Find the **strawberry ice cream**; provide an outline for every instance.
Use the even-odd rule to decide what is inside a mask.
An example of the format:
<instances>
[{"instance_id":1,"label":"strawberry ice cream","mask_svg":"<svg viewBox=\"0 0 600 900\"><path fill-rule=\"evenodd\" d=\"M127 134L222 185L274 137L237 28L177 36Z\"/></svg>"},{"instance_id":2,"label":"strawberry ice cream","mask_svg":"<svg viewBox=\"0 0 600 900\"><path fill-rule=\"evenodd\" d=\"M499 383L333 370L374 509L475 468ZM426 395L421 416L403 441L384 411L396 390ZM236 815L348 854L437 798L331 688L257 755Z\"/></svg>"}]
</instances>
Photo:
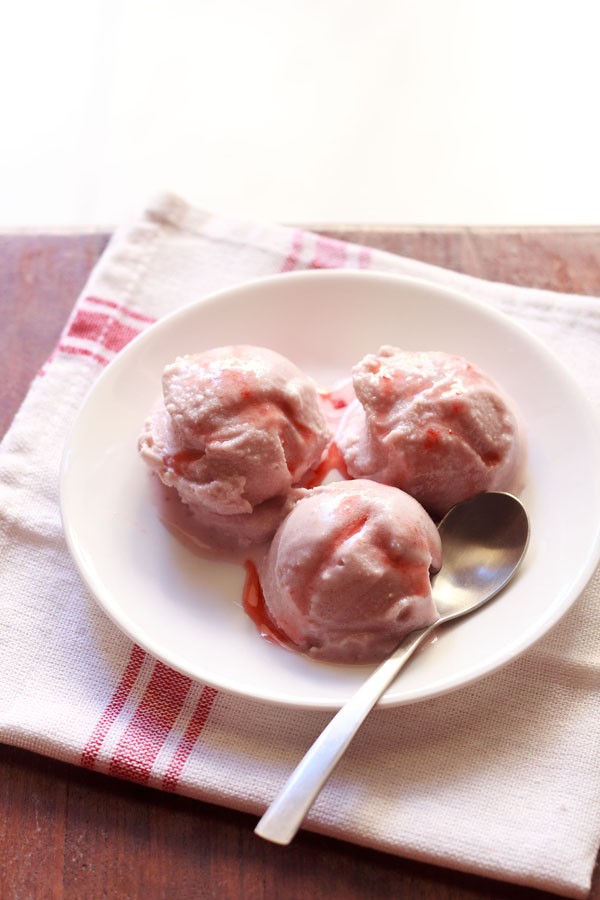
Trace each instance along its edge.
<instances>
[{"instance_id":1,"label":"strawberry ice cream","mask_svg":"<svg viewBox=\"0 0 600 900\"><path fill-rule=\"evenodd\" d=\"M265 562L262 581L266 609L277 630L285 635L293 647L315 658L330 662L360 664L378 661L388 655L407 633L433 622L437 616L431 594L430 571L436 571L441 565L440 538L433 522L416 500L396 488L360 479L352 481L338 481L314 489L298 501L277 531Z\"/></svg>"},{"instance_id":2,"label":"strawberry ice cream","mask_svg":"<svg viewBox=\"0 0 600 900\"><path fill-rule=\"evenodd\" d=\"M243 545L268 539L290 507L296 486L319 462L329 439L329 432L320 407L316 385L290 361L272 350L244 345L215 348L199 354L181 357L165 368L163 375L163 399L148 418L138 444L140 454L165 485L173 488L215 541Z\"/></svg>"},{"instance_id":3,"label":"strawberry ice cream","mask_svg":"<svg viewBox=\"0 0 600 900\"><path fill-rule=\"evenodd\" d=\"M441 517L456 503L484 490L518 491L522 487L525 457L524 429L512 400L484 373L461 357L441 352L407 352L385 345L375 354L366 355L353 369L353 382L356 399L348 408L336 435L336 441L350 476L395 485L413 496L435 517Z\"/></svg>"}]
</instances>

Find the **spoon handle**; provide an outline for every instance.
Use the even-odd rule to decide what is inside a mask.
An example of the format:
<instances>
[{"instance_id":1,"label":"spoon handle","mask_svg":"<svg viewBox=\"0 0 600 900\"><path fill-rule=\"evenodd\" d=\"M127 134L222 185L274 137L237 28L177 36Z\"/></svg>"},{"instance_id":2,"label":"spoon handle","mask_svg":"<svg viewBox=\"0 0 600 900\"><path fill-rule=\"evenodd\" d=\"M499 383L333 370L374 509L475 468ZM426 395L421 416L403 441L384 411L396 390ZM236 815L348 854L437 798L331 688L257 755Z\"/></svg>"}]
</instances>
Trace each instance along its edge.
<instances>
[{"instance_id":1,"label":"spoon handle","mask_svg":"<svg viewBox=\"0 0 600 900\"><path fill-rule=\"evenodd\" d=\"M382 663L336 714L307 752L256 826L255 833L262 838L282 845L289 844L300 827L305 816L370 711L416 649L432 629L437 625L439 621L432 625L410 633L400 644L393 654Z\"/></svg>"}]
</instances>

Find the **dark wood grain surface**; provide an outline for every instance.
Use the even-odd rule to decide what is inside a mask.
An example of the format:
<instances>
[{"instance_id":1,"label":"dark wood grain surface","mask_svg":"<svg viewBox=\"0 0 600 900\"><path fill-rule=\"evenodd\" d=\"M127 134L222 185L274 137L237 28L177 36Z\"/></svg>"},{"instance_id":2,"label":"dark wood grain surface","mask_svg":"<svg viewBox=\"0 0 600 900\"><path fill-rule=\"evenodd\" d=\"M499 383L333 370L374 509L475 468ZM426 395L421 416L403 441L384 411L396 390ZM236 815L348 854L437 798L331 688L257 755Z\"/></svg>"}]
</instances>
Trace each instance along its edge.
<instances>
[{"instance_id":1,"label":"dark wood grain surface","mask_svg":"<svg viewBox=\"0 0 600 900\"><path fill-rule=\"evenodd\" d=\"M12 747L0 746L0 900L86 900L90 898L197 900L297 900L326 897L330 900L377 900L381 898L420 898L424 900L501 900L542 900L552 895L413 862L303 832L288 849L264 843L253 835L255 818L88 772ZM109 239L106 233L50 235L0 233L0 435L6 431L37 370L52 349L82 286ZM347 227L319 229L327 233L490 279L563 291L600 295L600 227L563 229L419 228L365 228ZM600 900L600 876L597 868L590 899Z\"/></svg>"}]
</instances>

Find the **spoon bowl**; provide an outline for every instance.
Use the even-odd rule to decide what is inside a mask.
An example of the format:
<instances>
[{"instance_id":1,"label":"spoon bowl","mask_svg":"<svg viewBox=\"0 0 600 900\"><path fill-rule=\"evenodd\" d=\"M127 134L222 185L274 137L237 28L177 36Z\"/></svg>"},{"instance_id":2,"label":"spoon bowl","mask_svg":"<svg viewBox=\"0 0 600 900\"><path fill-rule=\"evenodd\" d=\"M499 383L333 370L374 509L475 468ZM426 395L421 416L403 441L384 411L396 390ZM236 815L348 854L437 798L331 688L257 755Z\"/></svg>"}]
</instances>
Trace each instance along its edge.
<instances>
[{"instance_id":1,"label":"spoon bowl","mask_svg":"<svg viewBox=\"0 0 600 900\"><path fill-rule=\"evenodd\" d=\"M529 537L529 522L525 509L519 500L511 494L500 492L485 492L461 503L448 512L438 526L443 548L443 566L433 579L432 593L439 616L436 626L453 618L467 614L493 598L513 577L527 549Z\"/></svg>"},{"instance_id":2,"label":"spoon bowl","mask_svg":"<svg viewBox=\"0 0 600 900\"><path fill-rule=\"evenodd\" d=\"M264 814L255 829L257 835L274 843L287 844L292 840L311 806L368 714L419 646L432 631L450 621L473 612L498 594L515 574L525 554L529 539L529 522L525 509L519 500L507 492L484 492L452 508L438 525L442 544L442 567L433 580L432 593L439 616L434 623L407 635L392 654L380 664L354 695L335 715L292 773L282 790Z\"/></svg>"}]
</instances>

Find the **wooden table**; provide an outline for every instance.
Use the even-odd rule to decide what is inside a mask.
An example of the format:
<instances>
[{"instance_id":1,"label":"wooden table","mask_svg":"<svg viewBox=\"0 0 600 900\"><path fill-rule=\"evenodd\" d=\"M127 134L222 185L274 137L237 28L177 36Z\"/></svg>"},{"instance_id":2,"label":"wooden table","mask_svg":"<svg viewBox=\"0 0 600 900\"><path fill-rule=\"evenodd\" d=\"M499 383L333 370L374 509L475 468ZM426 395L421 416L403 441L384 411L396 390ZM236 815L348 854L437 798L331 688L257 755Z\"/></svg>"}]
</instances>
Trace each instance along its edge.
<instances>
[{"instance_id":1,"label":"wooden table","mask_svg":"<svg viewBox=\"0 0 600 900\"><path fill-rule=\"evenodd\" d=\"M83 900L132 898L182 900L270 900L326 897L330 900L375 900L400 897L427 900L465 900L503 898L541 900L552 895L413 862L303 832L288 849L268 844L252 835L256 818L123 782L9 747L0 746L0 898L8 900ZM5 432L27 390L29 382L54 345L86 277L105 246L109 235L98 232L70 234L0 234L0 308L3 316L0 334L0 435ZM600 227L563 229L415 228L330 228L321 231L490 279L569 292L600 295ZM600 874L597 868L590 899L600 900Z\"/></svg>"}]
</instances>

